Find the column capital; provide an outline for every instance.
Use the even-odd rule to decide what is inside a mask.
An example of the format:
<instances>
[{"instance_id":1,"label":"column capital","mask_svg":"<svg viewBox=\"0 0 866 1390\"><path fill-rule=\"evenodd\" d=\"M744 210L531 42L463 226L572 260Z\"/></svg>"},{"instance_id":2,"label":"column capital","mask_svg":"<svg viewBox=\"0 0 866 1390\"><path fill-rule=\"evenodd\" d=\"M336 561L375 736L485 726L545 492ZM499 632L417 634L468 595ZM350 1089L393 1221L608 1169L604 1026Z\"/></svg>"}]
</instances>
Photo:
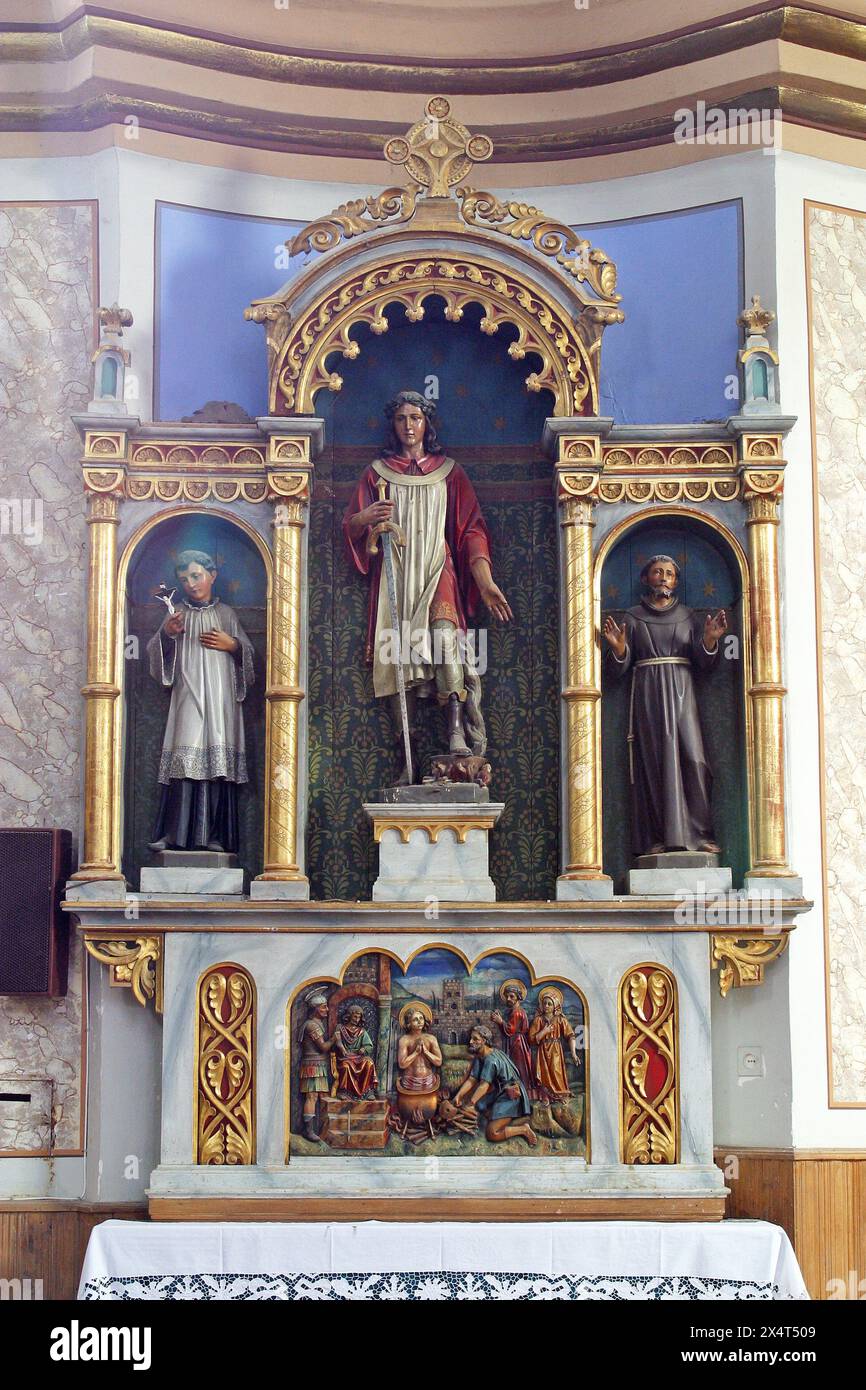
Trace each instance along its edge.
<instances>
[{"instance_id":1,"label":"column capital","mask_svg":"<svg viewBox=\"0 0 866 1390\"><path fill-rule=\"evenodd\" d=\"M587 457L600 457L600 441L607 438L614 424L612 417L589 416L549 417L544 423L542 445L548 455L558 462L570 462ZM579 445L587 445L593 451L586 455Z\"/></svg>"}]
</instances>

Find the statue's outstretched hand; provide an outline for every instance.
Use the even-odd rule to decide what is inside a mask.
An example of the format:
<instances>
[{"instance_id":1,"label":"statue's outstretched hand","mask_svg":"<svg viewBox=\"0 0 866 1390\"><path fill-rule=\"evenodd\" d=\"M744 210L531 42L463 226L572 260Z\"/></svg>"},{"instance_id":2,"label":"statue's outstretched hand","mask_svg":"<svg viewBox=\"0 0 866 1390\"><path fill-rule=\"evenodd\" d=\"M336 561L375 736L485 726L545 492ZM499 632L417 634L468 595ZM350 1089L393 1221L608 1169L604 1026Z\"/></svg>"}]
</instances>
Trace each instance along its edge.
<instances>
[{"instance_id":1,"label":"statue's outstretched hand","mask_svg":"<svg viewBox=\"0 0 866 1390\"><path fill-rule=\"evenodd\" d=\"M183 633L184 629L184 616L182 612L176 612L167 618L163 630L168 637L175 639Z\"/></svg>"},{"instance_id":2,"label":"statue's outstretched hand","mask_svg":"<svg viewBox=\"0 0 866 1390\"><path fill-rule=\"evenodd\" d=\"M627 648L627 642L625 626L620 627L610 615L603 624L603 635L616 656L620 661L624 658Z\"/></svg>"},{"instance_id":3,"label":"statue's outstretched hand","mask_svg":"<svg viewBox=\"0 0 866 1390\"><path fill-rule=\"evenodd\" d=\"M513 613L504 594L491 578L485 582L479 584L481 598L493 616L503 622L509 622L513 617Z\"/></svg>"},{"instance_id":4,"label":"statue's outstretched hand","mask_svg":"<svg viewBox=\"0 0 866 1390\"><path fill-rule=\"evenodd\" d=\"M705 620L703 638L704 647L709 651L714 651L719 640L727 630L728 625L725 610L721 609L716 615L708 614Z\"/></svg>"}]
</instances>

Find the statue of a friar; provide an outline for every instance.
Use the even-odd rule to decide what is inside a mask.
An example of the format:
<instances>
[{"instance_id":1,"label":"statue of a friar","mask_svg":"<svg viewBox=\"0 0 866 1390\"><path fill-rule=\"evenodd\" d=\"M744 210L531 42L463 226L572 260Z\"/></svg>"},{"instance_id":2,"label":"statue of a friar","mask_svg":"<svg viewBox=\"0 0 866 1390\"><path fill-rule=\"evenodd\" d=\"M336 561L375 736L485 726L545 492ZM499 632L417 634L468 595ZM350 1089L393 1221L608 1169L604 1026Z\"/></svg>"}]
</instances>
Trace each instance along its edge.
<instances>
[{"instance_id":1,"label":"statue of a friar","mask_svg":"<svg viewBox=\"0 0 866 1390\"><path fill-rule=\"evenodd\" d=\"M364 470L342 521L345 539L356 570L371 577L366 654L373 667L374 695L389 699L396 730L401 729L397 665L402 662L410 727L413 722L417 698L434 698L447 710L448 752L455 757L483 755L487 743L480 703L481 686L466 628L483 603L496 619L507 623L513 615L505 596L492 578L489 535L472 485L459 463L445 454L438 437L433 403L414 391L403 390L385 406L389 435L385 451ZM371 548L370 535L389 522L401 541L391 547L397 607L395 631L381 549ZM405 766L400 781L408 780Z\"/></svg>"},{"instance_id":2,"label":"statue of a friar","mask_svg":"<svg viewBox=\"0 0 866 1390\"><path fill-rule=\"evenodd\" d=\"M719 663L720 640L728 628L725 611L707 615L702 624L692 610L681 604L675 592L681 575L677 562L668 555L654 555L639 572L646 591L639 604L627 610L620 626L609 615L602 630L609 648L607 668L618 678L632 672L629 711L628 747L632 801L632 849L637 856L680 850L719 853L713 831L711 807L712 774L706 755L694 685L693 668L709 671Z\"/></svg>"},{"instance_id":3,"label":"statue of a friar","mask_svg":"<svg viewBox=\"0 0 866 1390\"><path fill-rule=\"evenodd\" d=\"M177 607L160 594L168 609L167 618L147 645L151 676L172 692L158 774L161 798L150 849L157 853L168 848L238 852L238 816L237 785L248 782L242 704L254 679L253 648L234 611L212 593L217 576L217 564L207 552L186 549L176 557L175 577L184 597Z\"/></svg>"}]
</instances>

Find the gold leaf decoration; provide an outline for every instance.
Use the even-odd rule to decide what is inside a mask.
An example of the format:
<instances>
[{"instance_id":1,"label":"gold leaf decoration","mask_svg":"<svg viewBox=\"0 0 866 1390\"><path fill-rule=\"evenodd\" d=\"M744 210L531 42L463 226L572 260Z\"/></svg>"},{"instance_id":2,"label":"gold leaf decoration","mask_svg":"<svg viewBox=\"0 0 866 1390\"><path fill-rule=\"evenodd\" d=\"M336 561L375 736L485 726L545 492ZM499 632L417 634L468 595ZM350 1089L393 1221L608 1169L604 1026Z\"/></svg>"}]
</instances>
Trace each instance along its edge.
<instances>
[{"instance_id":1,"label":"gold leaf decoration","mask_svg":"<svg viewBox=\"0 0 866 1390\"><path fill-rule=\"evenodd\" d=\"M677 1002L675 981L667 969L654 963L634 967L622 981L620 995L621 1161L628 1164L673 1164L679 1160L679 1102Z\"/></svg>"},{"instance_id":2,"label":"gold leaf decoration","mask_svg":"<svg viewBox=\"0 0 866 1390\"><path fill-rule=\"evenodd\" d=\"M247 971L235 964L221 964L211 968L200 980L198 993L196 1091L196 1163L209 1165L235 1164L247 1165L255 1163L255 986Z\"/></svg>"}]
</instances>

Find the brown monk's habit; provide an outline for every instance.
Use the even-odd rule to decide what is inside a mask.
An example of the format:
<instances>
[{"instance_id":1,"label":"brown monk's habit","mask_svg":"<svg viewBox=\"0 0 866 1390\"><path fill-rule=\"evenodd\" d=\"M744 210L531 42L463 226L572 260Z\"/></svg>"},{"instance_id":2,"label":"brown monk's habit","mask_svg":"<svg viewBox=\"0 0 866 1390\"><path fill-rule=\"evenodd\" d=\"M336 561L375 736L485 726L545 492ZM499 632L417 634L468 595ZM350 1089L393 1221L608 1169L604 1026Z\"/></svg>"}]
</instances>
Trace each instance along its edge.
<instances>
[{"instance_id":1,"label":"brown monk's habit","mask_svg":"<svg viewBox=\"0 0 866 1390\"><path fill-rule=\"evenodd\" d=\"M624 613L623 624L628 645L624 659L618 661L611 650L606 654L609 671L620 679L632 671L630 730L632 734L632 834L634 854L644 854L660 843L667 849L697 850L699 843L713 840L711 809L712 774L705 753L691 665L707 671L718 663L720 645L710 654L703 645L703 620L677 601L666 610L657 610L644 600ZM665 663L642 666L635 664L658 657L687 658L690 664Z\"/></svg>"}]
</instances>

